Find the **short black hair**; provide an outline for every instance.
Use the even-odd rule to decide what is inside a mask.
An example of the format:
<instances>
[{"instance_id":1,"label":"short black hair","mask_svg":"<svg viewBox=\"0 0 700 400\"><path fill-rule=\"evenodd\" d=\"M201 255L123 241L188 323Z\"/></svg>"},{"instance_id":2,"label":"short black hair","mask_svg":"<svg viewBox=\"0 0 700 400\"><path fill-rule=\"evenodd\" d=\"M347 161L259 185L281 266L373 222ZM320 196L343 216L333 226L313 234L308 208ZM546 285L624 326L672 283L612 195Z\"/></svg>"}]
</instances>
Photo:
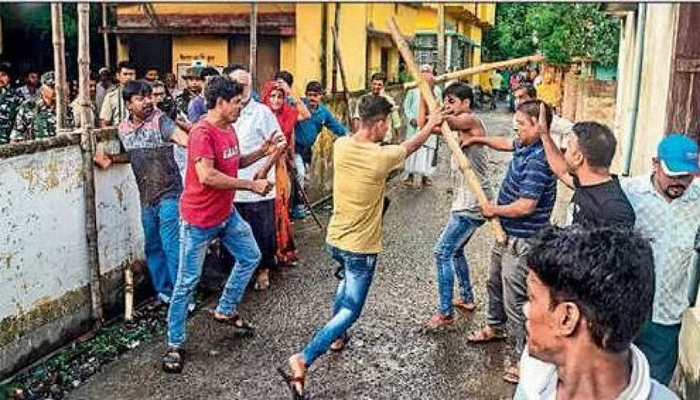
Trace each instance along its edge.
<instances>
[{"instance_id":1,"label":"short black hair","mask_svg":"<svg viewBox=\"0 0 700 400\"><path fill-rule=\"evenodd\" d=\"M122 97L125 102L130 102L133 96L137 96L138 95L143 96L148 95L152 93L152 89L151 85L147 82L142 80L135 80L127 83L124 87L122 91Z\"/></svg>"},{"instance_id":2,"label":"short black hair","mask_svg":"<svg viewBox=\"0 0 700 400\"><path fill-rule=\"evenodd\" d=\"M545 114L547 123L547 127L550 129L553 118L553 112L551 106L544 102L536 99L528 100L521 103L516 107L516 111L520 111L526 115L537 120L539 119L540 109L540 105L544 103L545 109Z\"/></svg>"},{"instance_id":3,"label":"short black hair","mask_svg":"<svg viewBox=\"0 0 700 400\"><path fill-rule=\"evenodd\" d=\"M644 322L650 317L655 287L654 260L650 243L632 230L618 227L599 227L586 229L577 225L564 228L549 228L539 233L527 255L528 267L549 290L552 298L552 307L562 302L574 302L588 321L588 328L595 345L608 352L619 352L628 348Z\"/></svg>"},{"instance_id":4,"label":"short black hair","mask_svg":"<svg viewBox=\"0 0 700 400\"><path fill-rule=\"evenodd\" d=\"M443 93L443 99L445 99L449 96L453 96L463 101L463 100L468 99L470 104L474 104L474 96L472 88L468 85L464 83L460 82L456 82L446 87Z\"/></svg>"},{"instance_id":5,"label":"short black hair","mask_svg":"<svg viewBox=\"0 0 700 400\"><path fill-rule=\"evenodd\" d=\"M160 71L158 67L154 66L149 66L151 67L147 67L145 70L146 73L153 70L158 71L156 72L160 73Z\"/></svg>"},{"instance_id":6,"label":"short black hair","mask_svg":"<svg viewBox=\"0 0 700 400\"><path fill-rule=\"evenodd\" d=\"M216 76L220 75L218 71L215 68L211 67L204 67L200 73L201 79L206 80L207 77L212 76Z\"/></svg>"},{"instance_id":7,"label":"short black hair","mask_svg":"<svg viewBox=\"0 0 700 400\"><path fill-rule=\"evenodd\" d=\"M305 92L313 92L322 94L326 93L323 86L320 82L316 81L310 81L306 86Z\"/></svg>"},{"instance_id":8,"label":"short black hair","mask_svg":"<svg viewBox=\"0 0 700 400\"><path fill-rule=\"evenodd\" d=\"M294 79L292 74L288 71L284 70L279 70L274 76L274 80L282 79L287 85L291 87L293 84Z\"/></svg>"},{"instance_id":9,"label":"short black hair","mask_svg":"<svg viewBox=\"0 0 700 400\"><path fill-rule=\"evenodd\" d=\"M617 142L613 133L609 127L597 122L586 121L573 124L572 131L576 136L578 141L578 145L583 155L591 167L598 167L609 168L612 163L615 154Z\"/></svg>"},{"instance_id":10,"label":"short black hair","mask_svg":"<svg viewBox=\"0 0 700 400\"><path fill-rule=\"evenodd\" d=\"M248 71L247 67L242 64L234 63L232 63L223 69L222 74L227 76L234 72L238 70Z\"/></svg>"},{"instance_id":11,"label":"short black hair","mask_svg":"<svg viewBox=\"0 0 700 400\"><path fill-rule=\"evenodd\" d=\"M124 69L136 70L135 66L129 61L120 61L117 65L117 67L116 72L119 73Z\"/></svg>"},{"instance_id":12,"label":"short black hair","mask_svg":"<svg viewBox=\"0 0 700 400\"><path fill-rule=\"evenodd\" d=\"M387 79L387 76L382 72L377 72L371 75L371 81L379 80L383 82L384 83L386 83Z\"/></svg>"},{"instance_id":13,"label":"short black hair","mask_svg":"<svg viewBox=\"0 0 700 400\"><path fill-rule=\"evenodd\" d=\"M14 74L14 69L12 65L8 62L0 62L0 72L5 72L3 73L7 74L11 79Z\"/></svg>"},{"instance_id":14,"label":"short black hair","mask_svg":"<svg viewBox=\"0 0 700 400\"><path fill-rule=\"evenodd\" d=\"M89 80L92 81L97 81L99 80L99 76L96 72L92 71L89 74Z\"/></svg>"},{"instance_id":15,"label":"short black hair","mask_svg":"<svg viewBox=\"0 0 700 400\"><path fill-rule=\"evenodd\" d=\"M537 91L535 87L535 86L530 83L522 83L517 87L516 91L523 90L525 90L527 95L530 99L536 99L537 97Z\"/></svg>"},{"instance_id":16,"label":"short black hair","mask_svg":"<svg viewBox=\"0 0 700 400\"><path fill-rule=\"evenodd\" d=\"M229 101L234 97L243 94L243 86L237 82L224 75L218 75L212 77L204 89L204 98L208 109L213 109L216 105L218 99L220 98Z\"/></svg>"},{"instance_id":17,"label":"short black hair","mask_svg":"<svg viewBox=\"0 0 700 400\"><path fill-rule=\"evenodd\" d=\"M370 94L362 97L359 102L358 111L362 126L368 126L379 121L385 120L391 112L393 107L391 103L383 96Z\"/></svg>"}]
</instances>

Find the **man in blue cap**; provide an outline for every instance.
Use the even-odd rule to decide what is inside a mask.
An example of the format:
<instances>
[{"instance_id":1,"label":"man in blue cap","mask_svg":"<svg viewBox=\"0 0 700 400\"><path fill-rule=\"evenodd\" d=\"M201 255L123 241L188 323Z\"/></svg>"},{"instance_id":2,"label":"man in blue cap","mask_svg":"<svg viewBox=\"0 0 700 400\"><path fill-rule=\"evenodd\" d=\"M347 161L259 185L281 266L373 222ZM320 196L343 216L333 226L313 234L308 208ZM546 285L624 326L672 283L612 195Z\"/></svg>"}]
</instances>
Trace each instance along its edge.
<instances>
[{"instance_id":1,"label":"man in blue cap","mask_svg":"<svg viewBox=\"0 0 700 400\"><path fill-rule=\"evenodd\" d=\"M683 313L689 306L689 291L694 251L694 239L700 224L700 185L693 180L700 171L698 164L698 146L695 141L682 134L667 135L659 144L651 175L644 175L633 178L623 183L623 188L636 213L635 229L651 240L654 257L656 284L651 319L644 324L635 342L648 359L652 377L663 384L669 385L678 357L678 342Z\"/></svg>"}]
</instances>

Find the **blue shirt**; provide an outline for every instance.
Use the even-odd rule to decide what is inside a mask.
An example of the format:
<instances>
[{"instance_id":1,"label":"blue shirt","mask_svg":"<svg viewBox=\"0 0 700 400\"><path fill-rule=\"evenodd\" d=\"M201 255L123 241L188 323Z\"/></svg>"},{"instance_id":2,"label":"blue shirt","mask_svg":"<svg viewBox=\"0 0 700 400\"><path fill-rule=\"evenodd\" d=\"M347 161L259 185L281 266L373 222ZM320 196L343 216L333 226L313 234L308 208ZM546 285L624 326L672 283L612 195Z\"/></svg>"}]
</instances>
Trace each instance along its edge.
<instances>
[{"instance_id":1,"label":"blue shirt","mask_svg":"<svg viewBox=\"0 0 700 400\"><path fill-rule=\"evenodd\" d=\"M528 238L549 225L549 221L556 198L556 179L547 162L542 142L538 141L527 146L522 146L519 140L515 140L513 157L500 190L498 198L498 205L508 205L522 198L537 200L535 211L531 214L523 217L513 218L501 217L502 226L508 235L520 238Z\"/></svg>"},{"instance_id":2,"label":"blue shirt","mask_svg":"<svg viewBox=\"0 0 700 400\"><path fill-rule=\"evenodd\" d=\"M324 126L330 130L335 136L343 136L347 134L347 128L335 118L327 107L320 103L313 111L309 106L308 99L304 98L302 100L309 109L311 114L310 118L296 123L295 128L295 147L298 152L306 148L311 148L314 144L318 135Z\"/></svg>"},{"instance_id":3,"label":"blue shirt","mask_svg":"<svg viewBox=\"0 0 700 400\"><path fill-rule=\"evenodd\" d=\"M205 104L205 100L203 96L199 95L190 100L188 107L187 116L188 121L192 123L198 122L201 117L207 113L207 110Z\"/></svg>"}]
</instances>

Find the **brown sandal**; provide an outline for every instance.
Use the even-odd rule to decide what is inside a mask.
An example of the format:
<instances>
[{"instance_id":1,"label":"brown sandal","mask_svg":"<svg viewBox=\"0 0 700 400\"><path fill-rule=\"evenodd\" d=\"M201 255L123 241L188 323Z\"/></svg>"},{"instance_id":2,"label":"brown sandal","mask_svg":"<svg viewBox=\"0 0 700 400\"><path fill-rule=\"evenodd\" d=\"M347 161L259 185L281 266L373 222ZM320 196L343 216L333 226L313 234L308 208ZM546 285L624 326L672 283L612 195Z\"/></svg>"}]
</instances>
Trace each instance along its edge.
<instances>
[{"instance_id":1,"label":"brown sandal","mask_svg":"<svg viewBox=\"0 0 700 400\"><path fill-rule=\"evenodd\" d=\"M495 341L501 341L506 339L506 335L501 331L488 326L473 332L467 337L467 341L471 343L485 343Z\"/></svg>"},{"instance_id":2,"label":"brown sandal","mask_svg":"<svg viewBox=\"0 0 700 400\"><path fill-rule=\"evenodd\" d=\"M217 314L216 310L212 309L207 312L211 318L215 321L219 323L227 325L234 328L234 333L247 336L255 334L255 327L243 320L240 314L236 313L235 315L228 317L222 317Z\"/></svg>"},{"instance_id":3,"label":"brown sandal","mask_svg":"<svg viewBox=\"0 0 700 400\"><path fill-rule=\"evenodd\" d=\"M467 303L460 299L461 300L456 300L453 302L453 306L461 312L470 313L474 312L476 310L476 306L473 302L471 303Z\"/></svg>"},{"instance_id":4,"label":"brown sandal","mask_svg":"<svg viewBox=\"0 0 700 400\"><path fill-rule=\"evenodd\" d=\"M291 392L293 400L307 400L308 396L305 392L304 388L305 386L305 377L296 377L291 375L284 371L284 369L280 367L277 367L277 372L281 375ZM300 384L302 388L301 392L297 390L295 384Z\"/></svg>"}]
</instances>

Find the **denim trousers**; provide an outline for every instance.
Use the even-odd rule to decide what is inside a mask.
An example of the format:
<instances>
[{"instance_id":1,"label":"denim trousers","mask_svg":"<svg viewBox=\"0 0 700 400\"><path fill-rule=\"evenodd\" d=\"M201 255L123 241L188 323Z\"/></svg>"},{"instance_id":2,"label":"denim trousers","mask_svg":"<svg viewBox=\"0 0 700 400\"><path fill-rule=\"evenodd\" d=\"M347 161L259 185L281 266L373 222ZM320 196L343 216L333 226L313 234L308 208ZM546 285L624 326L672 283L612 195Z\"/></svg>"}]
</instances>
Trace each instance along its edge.
<instances>
[{"instance_id":1,"label":"denim trousers","mask_svg":"<svg viewBox=\"0 0 700 400\"><path fill-rule=\"evenodd\" d=\"M378 255L348 252L329 245L328 249L333 259L340 263L340 280L334 296L333 310L333 316L322 329L316 332L312 339L303 350L301 354L307 366L312 365L315 360L327 351L335 340L343 336L346 332L359 317L362 311L373 278Z\"/></svg>"},{"instance_id":2,"label":"denim trousers","mask_svg":"<svg viewBox=\"0 0 700 400\"><path fill-rule=\"evenodd\" d=\"M180 258L181 262L168 314L168 345L172 347L179 347L186 341L186 323L188 306L191 302L202 272L202 268L209 243L215 238L220 238L222 243L235 259L235 263L229 276L218 304L217 312L233 317L251 278L261 259L261 254L253 236L251 228L234 209L228 219L216 226L209 228L199 228L183 221L181 228Z\"/></svg>"},{"instance_id":3,"label":"denim trousers","mask_svg":"<svg viewBox=\"0 0 700 400\"><path fill-rule=\"evenodd\" d=\"M454 314L453 298L454 275L456 275L459 283L461 298L466 303L473 303L473 295L468 264L464 252L465 247L475 230L485 222L481 220L472 218L464 213L454 212L441 234L434 252L436 261L439 302L439 313L445 316L450 316Z\"/></svg>"},{"instance_id":4,"label":"denim trousers","mask_svg":"<svg viewBox=\"0 0 700 400\"><path fill-rule=\"evenodd\" d=\"M159 298L164 301L170 300L177 275L179 260L179 211L177 198L167 198L151 205L142 205L141 214L142 225L144 233L146 261L153 286Z\"/></svg>"},{"instance_id":5,"label":"denim trousers","mask_svg":"<svg viewBox=\"0 0 700 400\"><path fill-rule=\"evenodd\" d=\"M514 349L513 357L519 358L523 351L526 339L523 306L527 299L527 285L526 280L528 272L526 257L531 246L527 239L508 236L506 243L500 244L496 243L492 249L491 256L491 262L489 270L489 279L487 285L489 304L487 322L492 328L500 330L507 328L509 338Z\"/></svg>"}]
</instances>

